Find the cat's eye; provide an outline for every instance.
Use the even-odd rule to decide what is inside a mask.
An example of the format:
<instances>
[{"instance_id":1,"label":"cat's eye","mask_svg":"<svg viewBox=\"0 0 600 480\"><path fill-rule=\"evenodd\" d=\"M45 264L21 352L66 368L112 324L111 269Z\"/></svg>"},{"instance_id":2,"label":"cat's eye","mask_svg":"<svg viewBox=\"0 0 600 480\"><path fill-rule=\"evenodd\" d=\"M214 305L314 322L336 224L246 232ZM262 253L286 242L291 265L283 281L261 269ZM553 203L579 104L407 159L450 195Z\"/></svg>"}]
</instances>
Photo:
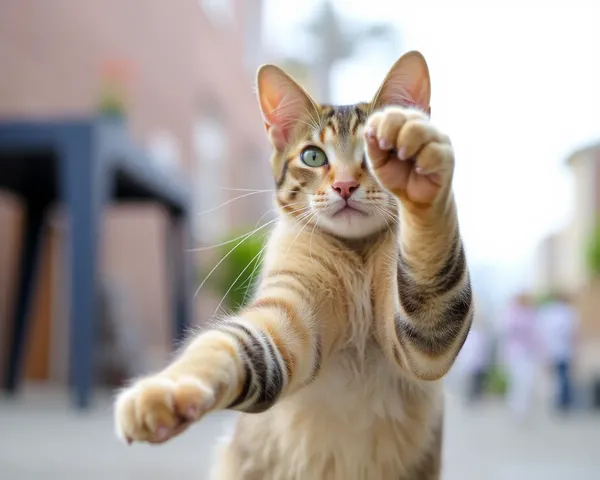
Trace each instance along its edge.
<instances>
[{"instance_id":1,"label":"cat's eye","mask_svg":"<svg viewBox=\"0 0 600 480\"><path fill-rule=\"evenodd\" d=\"M300 156L302 162L311 167L321 167L327 164L327 157L324 151L319 148L314 146L310 146L303 150Z\"/></svg>"}]
</instances>

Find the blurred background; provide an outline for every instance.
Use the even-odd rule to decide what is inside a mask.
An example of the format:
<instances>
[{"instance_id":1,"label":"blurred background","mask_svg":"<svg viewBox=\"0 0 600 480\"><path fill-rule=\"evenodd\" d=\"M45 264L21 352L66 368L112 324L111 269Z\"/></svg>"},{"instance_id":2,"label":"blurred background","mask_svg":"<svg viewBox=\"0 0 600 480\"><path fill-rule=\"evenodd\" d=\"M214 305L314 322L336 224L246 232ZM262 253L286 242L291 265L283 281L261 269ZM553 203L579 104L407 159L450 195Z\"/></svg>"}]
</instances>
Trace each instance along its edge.
<instances>
[{"instance_id":1,"label":"blurred background","mask_svg":"<svg viewBox=\"0 0 600 480\"><path fill-rule=\"evenodd\" d=\"M432 119L452 138L457 158L455 190L478 309L472 333L449 377L445 479L597 479L600 471L600 123L600 9L590 2L489 2L485 8L458 1L417 6L412 2L321 0L102 0L0 0L0 373L7 395L0 398L0 476L1 480L95 478L205 478L211 449L231 414L215 414L189 432L161 448L121 446L112 435L110 393L128 377L164 366L183 327L202 323L215 312L242 304L259 263L261 244L274 216L266 137L255 96L254 82L257 66L267 62L283 66L320 101L346 104L371 99L390 66L404 52L418 48L428 60L433 84ZM77 164L61 159L66 143L77 145L80 125L87 127L91 146L78 164L116 163L113 170L95 166L80 183ZM88 203L96 223L83 221L79 236L68 229L69 212ZM73 267L77 254L90 248L85 272ZM114 173L114 189L97 187ZM53 184L39 210L40 191Z\"/></svg>"}]
</instances>

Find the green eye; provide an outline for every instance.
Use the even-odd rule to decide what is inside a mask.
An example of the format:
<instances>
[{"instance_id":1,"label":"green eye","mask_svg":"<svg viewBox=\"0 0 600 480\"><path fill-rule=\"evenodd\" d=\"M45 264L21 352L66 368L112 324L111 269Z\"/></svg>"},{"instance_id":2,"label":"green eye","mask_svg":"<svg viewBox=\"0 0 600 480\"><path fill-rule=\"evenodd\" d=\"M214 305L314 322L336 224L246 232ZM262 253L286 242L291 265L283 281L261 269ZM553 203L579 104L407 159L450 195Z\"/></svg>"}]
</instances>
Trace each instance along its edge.
<instances>
[{"instance_id":1,"label":"green eye","mask_svg":"<svg viewBox=\"0 0 600 480\"><path fill-rule=\"evenodd\" d=\"M301 160L307 165L311 167L321 167L327 164L327 157L325 153L321 149L317 147L312 146L304 149L300 156Z\"/></svg>"}]
</instances>

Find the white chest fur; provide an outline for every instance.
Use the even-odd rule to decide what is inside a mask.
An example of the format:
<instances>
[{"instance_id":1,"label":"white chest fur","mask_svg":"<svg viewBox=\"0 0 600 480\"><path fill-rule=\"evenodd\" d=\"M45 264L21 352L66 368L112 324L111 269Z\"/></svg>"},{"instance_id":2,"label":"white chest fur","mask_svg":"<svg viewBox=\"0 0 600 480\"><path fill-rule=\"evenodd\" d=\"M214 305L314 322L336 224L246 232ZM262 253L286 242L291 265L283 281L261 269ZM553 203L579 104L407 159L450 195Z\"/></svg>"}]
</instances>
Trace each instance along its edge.
<instances>
[{"instance_id":1,"label":"white chest fur","mask_svg":"<svg viewBox=\"0 0 600 480\"><path fill-rule=\"evenodd\" d=\"M431 420L436 419L441 406L441 393L437 384L431 383L418 385L401 378L394 372L376 346L368 345L365 359L359 359L353 351L342 352L330 359L315 382L295 395L282 401L270 413L270 441L282 468L279 475L272 478L356 480L399 478L406 470L430 440Z\"/></svg>"}]
</instances>

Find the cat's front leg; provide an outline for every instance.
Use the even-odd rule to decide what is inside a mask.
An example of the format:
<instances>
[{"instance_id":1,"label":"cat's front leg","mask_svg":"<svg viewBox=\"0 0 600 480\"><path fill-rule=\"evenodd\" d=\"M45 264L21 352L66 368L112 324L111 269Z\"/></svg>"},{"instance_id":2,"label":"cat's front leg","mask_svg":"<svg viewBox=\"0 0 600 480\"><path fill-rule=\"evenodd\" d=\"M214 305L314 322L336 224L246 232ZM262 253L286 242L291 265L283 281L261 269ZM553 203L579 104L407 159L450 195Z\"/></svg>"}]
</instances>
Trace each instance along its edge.
<instances>
[{"instance_id":1,"label":"cat's front leg","mask_svg":"<svg viewBox=\"0 0 600 480\"><path fill-rule=\"evenodd\" d=\"M244 378L242 355L235 339L217 330L209 330L197 336L171 365L159 373L136 381L129 387L120 392L115 403L115 423L117 435L129 443L134 442L161 443L182 432L209 411L226 406L241 390Z\"/></svg>"},{"instance_id":2,"label":"cat's front leg","mask_svg":"<svg viewBox=\"0 0 600 480\"><path fill-rule=\"evenodd\" d=\"M320 338L307 308L301 274L289 271L266 279L254 301L237 316L218 322L194 338L171 365L158 374L139 380L119 394L115 404L116 431L119 437L128 442L162 443L183 431L209 411L220 409L232 409L252 413L267 410L283 395L292 392L314 378L320 362Z\"/></svg>"},{"instance_id":3,"label":"cat's front leg","mask_svg":"<svg viewBox=\"0 0 600 480\"><path fill-rule=\"evenodd\" d=\"M371 115L365 127L366 150L371 170L380 183L398 199L401 220L395 281L397 292L395 313L388 315L384 338L393 339L387 351L396 362L419 379L437 379L444 375L452 365L468 333L473 315L472 295L465 255L460 236L455 204L451 186L454 168L454 153L448 138L431 123L428 115L417 109L389 106Z\"/></svg>"}]
</instances>

